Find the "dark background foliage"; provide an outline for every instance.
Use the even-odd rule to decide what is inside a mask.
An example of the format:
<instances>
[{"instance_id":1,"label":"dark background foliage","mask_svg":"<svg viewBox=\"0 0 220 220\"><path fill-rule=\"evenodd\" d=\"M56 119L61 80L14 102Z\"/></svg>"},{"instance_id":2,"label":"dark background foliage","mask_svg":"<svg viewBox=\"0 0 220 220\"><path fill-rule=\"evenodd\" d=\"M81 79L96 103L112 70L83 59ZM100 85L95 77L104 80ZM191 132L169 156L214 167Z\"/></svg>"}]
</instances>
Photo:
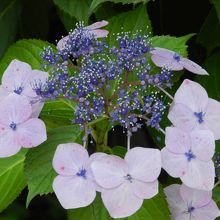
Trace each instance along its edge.
<instances>
[{"instance_id":1,"label":"dark background foliage","mask_svg":"<svg viewBox=\"0 0 220 220\"><path fill-rule=\"evenodd\" d=\"M154 35L163 35L182 36L191 33L196 33L188 42L189 47L188 52L191 59L213 71L211 80L202 80L198 79L208 90L213 98L220 99L218 92L212 91L211 86L214 82L218 88L220 81L220 77L216 75L219 71L217 67L220 69L220 54L219 50L220 42L220 38L219 19L217 14L218 10L215 9L211 1L207 0L155 0L149 2L146 6L152 24L152 28ZM70 17L68 22L62 22L65 18L63 11L56 6L52 0L0 0L0 58L2 57L9 46L14 42L20 39L27 38L32 38L45 40L54 43L63 36L67 34L70 27L74 28L76 18ZM52 194L44 197L37 196L30 204L27 211L25 207L27 192L27 188L21 194L4 212L0 214L0 220L24 220L28 219L35 220L54 220L65 219L66 213L60 206ZM127 5L105 2L97 9L96 14L92 14L89 21L90 24L98 19L106 19L126 11L133 10L136 6L131 4ZM132 137L132 146L152 146L153 142L146 128L144 128ZM109 137L109 146L125 145L126 137L123 133L121 128L117 127L114 132L110 132ZM81 0L77 0L79 5L81 4ZM190 74L186 77L192 77Z\"/></svg>"}]
</instances>

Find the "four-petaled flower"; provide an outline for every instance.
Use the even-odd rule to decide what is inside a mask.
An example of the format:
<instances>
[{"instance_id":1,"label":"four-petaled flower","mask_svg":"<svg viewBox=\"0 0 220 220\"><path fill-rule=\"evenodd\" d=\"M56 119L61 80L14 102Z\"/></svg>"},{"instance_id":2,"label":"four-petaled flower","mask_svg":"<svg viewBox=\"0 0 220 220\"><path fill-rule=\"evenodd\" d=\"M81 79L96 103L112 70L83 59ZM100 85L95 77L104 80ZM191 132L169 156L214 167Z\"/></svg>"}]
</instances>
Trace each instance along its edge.
<instances>
[{"instance_id":1,"label":"four-petaled flower","mask_svg":"<svg viewBox=\"0 0 220 220\"><path fill-rule=\"evenodd\" d=\"M177 91L174 97L174 101L170 109L168 116L169 120L173 123L173 125L185 131L189 132L192 130L211 130L214 134L216 140L220 139L220 103L217 101L208 97L207 93L203 87L197 83L186 79Z\"/></svg>"},{"instance_id":2,"label":"four-petaled flower","mask_svg":"<svg viewBox=\"0 0 220 220\"><path fill-rule=\"evenodd\" d=\"M15 94L11 94L1 101L0 110L0 157L7 157L15 154L23 147L27 148L36 147L47 139L46 128L42 120L35 118L30 118L32 112L32 108L28 101L26 97Z\"/></svg>"},{"instance_id":3,"label":"four-petaled flower","mask_svg":"<svg viewBox=\"0 0 220 220\"><path fill-rule=\"evenodd\" d=\"M217 206L211 197L212 197L212 193L210 192L199 190L193 189L188 187L183 184L182 185L176 184L171 185L165 188L165 192L171 213L172 217L172 220L213 220L219 216L220 216L220 212Z\"/></svg>"},{"instance_id":4,"label":"four-petaled flower","mask_svg":"<svg viewBox=\"0 0 220 220\"><path fill-rule=\"evenodd\" d=\"M105 206L113 218L120 218L129 216L136 212L142 205L144 199L150 199L158 193L158 183L157 179L160 173L161 169L161 158L160 151L156 149L148 149L139 147L135 147L126 153L124 160L117 156L110 155L106 156L94 161L91 166L95 180L103 189L101 192L101 196Z\"/></svg>"}]
</instances>

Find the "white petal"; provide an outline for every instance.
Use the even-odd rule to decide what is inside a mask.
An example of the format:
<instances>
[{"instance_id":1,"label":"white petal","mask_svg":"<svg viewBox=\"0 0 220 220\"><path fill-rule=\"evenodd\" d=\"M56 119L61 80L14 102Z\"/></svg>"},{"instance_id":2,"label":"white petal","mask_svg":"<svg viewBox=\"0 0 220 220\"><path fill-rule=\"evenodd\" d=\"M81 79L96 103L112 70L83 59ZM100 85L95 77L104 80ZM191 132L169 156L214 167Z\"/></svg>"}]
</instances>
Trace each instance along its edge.
<instances>
[{"instance_id":1,"label":"white petal","mask_svg":"<svg viewBox=\"0 0 220 220\"><path fill-rule=\"evenodd\" d=\"M95 189L92 182L83 178L75 176L76 177L66 177L58 175L54 180L53 184L53 188L56 195L63 208L68 209L78 208L87 206L91 203L92 203L95 198L96 194Z\"/></svg>"},{"instance_id":2,"label":"white petal","mask_svg":"<svg viewBox=\"0 0 220 220\"><path fill-rule=\"evenodd\" d=\"M197 189L209 191L213 189L214 185L215 171L214 165L212 161L206 162L201 161L197 159L192 159L189 163L188 169L186 173L186 174L181 177L182 182L189 187Z\"/></svg>"},{"instance_id":3,"label":"white petal","mask_svg":"<svg viewBox=\"0 0 220 220\"><path fill-rule=\"evenodd\" d=\"M92 172L94 176L96 182L102 187L108 189L116 187L123 183L125 180L124 176L125 177L128 173L128 167L125 161L119 157L118 156L108 155L109 156L105 156L98 160L94 161L91 165Z\"/></svg>"},{"instance_id":4,"label":"white petal","mask_svg":"<svg viewBox=\"0 0 220 220\"><path fill-rule=\"evenodd\" d=\"M31 105L32 107L32 112L31 117L34 118L38 118L40 114L41 110L42 111L44 104L43 102L37 102Z\"/></svg>"},{"instance_id":5,"label":"white petal","mask_svg":"<svg viewBox=\"0 0 220 220\"><path fill-rule=\"evenodd\" d=\"M58 41L57 45L57 49L60 50L61 50L65 49L67 42L69 39L69 35L68 35L64 37L59 41Z\"/></svg>"},{"instance_id":6,"label":"white petal","mask_svg":"<svg viewBox=\"0 0 220 220\"><path fill-rule=\"evenodd\" d=\"M215 149L215 145L214 136L212 132L208 130L196 130L198 131L193 131L190 133L191 139L191 147L192 151L196 156L199 159L205 161L210 161L214 154Z\"/></svg>"},{"instance_id":7,"label":"white petal","mask_svg":"<svg viewBox=\"0 0 220 220\"><path fill-rule=\"evenodd\" d=\"M158 180L157 180L153 182L148 182L148 183L133 179L131 184L130 184L133 191L135 195L141 199L149 199L153 197L157 194L158 194L159 188Z\"/></svg>"},{"instance_id":8,"label":"white petal","mask_svg":"<svg viewBox=\"0 0 220 220\"><path fill-rule=\"evenodd\" d=\"M103 202L109 213L113 218L122 218L127 217L133 214L142 206L143 200L135 196L131 189L130 184L131 183L124 183L117 187L110 190L107 190L101 193L101 195Z\"/></svg>"},{"instance_id":9,"label":"white petal","mask_svg":"<svg viewBox=\"0 0 220 220\"><path fill-rule=\"evenodd\" d=\"M0 101L1 101L9 95L10 93L4 86L0 85Z\"/></svg>"},{"instance_id":10,"label":"white petal","mask_svg":"<svg viewBox=\"0 0 220 220\"><path fill-rule=\"evenodd\" d=\"M220 139L220 103L218 101L209 98L208 105L206 111L204 120L205 122L206 127L211 130L214 134L216 140Z\"/></svg>"},{"instance_id":11,"label":"white petal","mask_svg":"<svg viewBox=\"0 0 220 220\"><path fill-rule=\"evenodd\" d=\"M66 176L70 175L70 176L74 175L82 168L87 168L84 166L88 163L89 155L88 157L88 152L80 145L76 143L69 143L65 144L59 144L55 152L55 154L53 160L53 167L58 174Z\"/></svg>"},{"instance_id":12,"label":"white petal","mask_svg":"<svg viewBox=\"0 0 220 220\"><path fill-rule=\"evenodd\" d=\"M93 35L97 38L101 38L106 37L109 33L109 31L105 30L97 29L95 30L91 30L90 33L95 34Z\"/></svg>"},{"instance_id":13,"label":"white petal","mask_svg":"<svg viewBox=\"0 0 220 220\"><path fill-rule=\"evenodd\" d=\"M162 164L163 170L164 168L166 172L173 177L179 177L184 176L188 169L188 164L186 156L183 154L175 154L171 152L165 148L164 147L161 151L162 160Z\"/></svg>"},{"instance_id":14,"label":"white petal","mask_svg":"<svg viewBox=\"0 0 220 220\"><path fill-rule=\"evenodd\" d=\"M190 138L190 136L185 132L175 127L167 127L166 130L165 141L166 147L169 151L174 153L177 154L183 154L189 150L191 145Z\"/></svg>"},{"instance_id":15,"label":"white petal","mask_svg":"<svg viewBox=\"0 0 220 220\"><path fill-rule=\"evenodd\" d=\"M186 106L194 112L204 112L205 108L206 109L208 102L208 96L206 90L199 84L193 81L186 79L185 79L175 94L174 99L175 103L178 103L186 105Z\"/></svg>"},{"instance_id":16,"label":"white petal","mask_svg":"<svg viewBox=\"0 0 220 220\"><path fill-rule=\"evenodd\" d=\"M198 208L202 207L208 204L211 200L212 195L211 191L207 191L194 189L191 188L186 186L187 185L182 184L180 188L180 194L183 199L187 205L192 203L192 205L193 207Z\"/></svg>"},{"instance_id":17,"label":"white petal","mask_svg":"<svg viewBox=\"0 0 220 220\"><path fill-rule=\"evenodd\" d=\"M129 174L136 179L146 182L152 182L156 180L159 175L161 171L161 155L159 150L157 149L145 148L139 147L135 147L128 151L125 156L125 161L128 163L129 167Z\"/></svg>"},{"instance_id":18,"label":"white petal","mask_svg":"<svg viewBox=\"0 0 220 220\"><path fill-rule=\"evenodd\" d=\"M93 30L96 29L103 27L107 25L108 25L109 22L104 20L98 22L96 22L90 25L85 27L85 29Z\"/></svg>"}]
</instances>

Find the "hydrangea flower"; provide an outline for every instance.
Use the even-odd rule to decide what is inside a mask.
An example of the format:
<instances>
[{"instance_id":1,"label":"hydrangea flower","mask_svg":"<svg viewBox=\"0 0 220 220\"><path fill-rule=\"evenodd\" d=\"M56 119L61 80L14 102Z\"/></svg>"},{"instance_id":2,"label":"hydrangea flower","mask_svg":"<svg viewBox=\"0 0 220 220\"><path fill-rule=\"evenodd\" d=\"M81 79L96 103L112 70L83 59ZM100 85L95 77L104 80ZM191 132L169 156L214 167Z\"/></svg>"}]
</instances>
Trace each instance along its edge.
<instances>
[{"instance_id":1,"label":"hydrangea flower","mask_svg":"<svg viewBox=\"0 0 220 220\"><path fill-rule=\"evenodd\" d=\"M173 123L173 125L182 129L186 131L189 131L193 129L207 129L212 131L216 140L220 139L220 103L217 101L208 97L206 90L202 86L195 82L194 82L187 79L183 81L180 87L177 91L174 97L174 102L171 107L168 116L169 120Z\"/></svg>"},{"instance_id":2,"label":"hydrangea flower","mask_svg":"<svg viewBox=\"0 0 220 220\"><path fill-rule=\"evenodd\" d=\"M84 147L76 143L58 144L53 160L53 167L59 175L54 179L53 184L53 188L56 195L58 199L62 206L66 209L71 209L75 208L84 207L92 203L95 198L96 194L96 190L100 192L101 187L94 182L93 175L90 168L90 163L101 158L107 154L101 153L95 153L89 158L88 153Z\"/></svg>"},{"instance_id":3,"label":"hydrangea flower","mask_svg":"<svg viewBox=\"0 0 220 220\"><path fill-rule=\"evenodd\" d=\"M28 64L15 59L11 61L11 62L5 71L2 77L2 84L0 87L0 98L2 99L11 93L15 93L19 95L26 96L29 100L32 105L33 109L32 117L38 117L39 114L43 106L43 102L39 102L38 97L36 91L34 91L34 86L40 84L45 84L48 77L48 73L38 70L32 70L31 66Z\"/></svg>"},{"instance_id":4,"label":"hydrangea flower","mask_svg":"<svg viewBox=\"0 0 220 220\"><path fill-rule=\"evenodd\" d=\"M150 51L151 55L151 58L155 65L159 67L166 67L170 69L171 70L180 71L178 70L183 70L184 68L193 73L201 75L208 75L207 71L200 66L194 62L186 58L184 58L179 54L173 51L163 48L155 47Z\"/></svg>"},{"instance_id":5,"label":"hydrangea flower","mask_svg":"<svg viewBox=\"0 0 220 220\"><path fill-rule=\"evenodd\" d=\"M193 131L189 133L184 132L177 128L173 127L167 127L166 130L166 135L165 139L166 147L162 149L161 153L162 159L162 166L171 176L180 178L184 184L192 188L203 190L210 190L214 187L215 169L214 164L212 160L214 153L215 147L215 143L213 134L208 130L201 130Z\"/></svg>"},{"instance_id":6,"label":"hydrangea flower","mask_svg":"<svg viewBox=\"0 0 220 220\"><path fill-rule=\"evenodd\" d=\"M107 30L103 30L99 28L106 26L107 24L108 26L108 22L104 20L102 21L96 22L91 25L84 27L85 32L92 35L96 38L100 38L105 37L107 36L109 32ZM64 37L59 41L58 41L57 45L57 49L60 50L61 50L65 49L67 42L69 39L69 35L68 35Z\"/></svg>"},{"instance_id":7,"label":"hydrangea flower","mask_svg":"<svg viewBox=\"0 0 220 220\"><path fill-rule=\"evenodd\" d=\"M1 100L0 111L0 157L7 157L16 154L22 147L29 148L35 147L44 142L47 138L46 132L46 128L44 124L40 119L34 118L30 118L32 112L32 108L28 101L26 97L15 94L11 94L4 98L2 102Z\"/></svg>"},{"instance_id":8,"label":"hydrangea flower","mask_svg":"<svg viewBox=\"0 0 220 220\"><path fill-rule=\"evenodd\" d=\"M183 184L182 185L176 184L171 185L165 188L165 192L171 213L172 217L172 220L213 220L219 216L220 216L220 212L216 204L212 199L212 193L210 192L193 189L188 187Z\"/></svg>"},{"instance_id":9,"label":"hydrangea flower","mask_svg":"<svg viewBox=\"0 0 220 220\"><path fill-rule=\"evenodd\" d=\"M117 156L110 155L102 157L98 160L94 161L91 166L95 180L103 189L101 192L101 196L105 206L113 218L120 218L129 216L136 212L142 205L144 199L150 199L158 193L158 183L157 179L160 173L161 169L161 158L160 151L156 149L148 149L139 147L135 147L126 153L124 160Z\"/></svg>"}]
</instances>

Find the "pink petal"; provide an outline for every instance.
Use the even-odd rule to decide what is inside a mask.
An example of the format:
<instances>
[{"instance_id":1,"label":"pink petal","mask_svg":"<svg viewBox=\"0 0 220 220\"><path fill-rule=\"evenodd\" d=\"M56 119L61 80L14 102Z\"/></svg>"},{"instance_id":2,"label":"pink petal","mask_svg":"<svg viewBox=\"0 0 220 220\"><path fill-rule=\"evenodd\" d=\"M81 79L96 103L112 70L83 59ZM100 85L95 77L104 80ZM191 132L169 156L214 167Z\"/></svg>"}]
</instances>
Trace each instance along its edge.
<instances>
[{"instance_id":1,"label":"pink petal","mask_svg":"<svg viewBox=\"0 0 220 220\"><path fill-rule=\"evenodd\" d=\"M7 157L11 156L15 154L20 150L21 146L17 141L15 137L15 132L7 127L3 125L0 125L0 158L3 157Z\"/></svg>"},{"instance_id":2,"label":"pink petal","mask_svg":"<svg viewBox=\"0 0 220 220\"><path fill-rule=\"evenodd\" d=\"M184 212L178 215L175 219L176 220L196 220L193 216L193 214L190 218L190 214L186 212L188 211L186 209Z\"/></svg>"},{"instance_id":3,"label":"pink petal","mask_svg":"<svg viewBox=\"0 0 220 220\"><path fill-rule=\"evenodd\" d=\"M127 217L133 214L142 206L143 200L135 196L130 186L130 185L131 184L126 182L115 188L102 192L101 195L103 202L109 213L113 218L122 218Z\"/></svg>"},{"instance_id":4,"label":"pink petal","mask_svg":"<svg viewBox=\"0 0 220 220\"><path fill-rule=\"evenodd\" d=\"M184 131L188 131L187 132L195 128L197 123L196 118L193 114L194 114L187 106L182 104L178 104L174 103L171 107L169 111L168 118L172 123L174 126L179 128Z\"/></svg>"},{"instance_id":5,"label":"pink petal","mask_svg":"<svg viewBox=\"0 0 220 220\"><path fill-rule=\"evenodd\" d=\"M196 220L211 220L215 219L220 216L220 212L218 207L214 201L212 200L205 206L195 210L195 213L193 213L193 217L194 216Z\"/></svg>"},{"instance_id":6,"label":"pink petal","mask_svg":"<svg viewBox=\"0 0 220 220\"><path fill-rule=\"evenodd\" d=\"M218 101L209 98L208 103L208 104L205 115L205 124L207 127L209 129L213 132L216 140L220 139L220 103Z\"/></svg>"},{"instance_id":7,"label":"pink petal","mask_svg":"<svg viewBox=\"0 0 220 220\"><path fill-rule=\"evenodd\" d=\"M26 83L27 77L28 75L31 71L31 66L28 64L15 59L11 61L11 62L5 71L2 77L2 83L4 87L10 91L12 91L18 87L19 87Z\"/></svg>"},{"instance_id":8,"label":"pink petal","mask_svg":"<svg viewBox=\"0 0 220 220\"><path fill-rule=\"evenodd\" d=\"M155 196L158 192L159 185L157 180L153 182L148 182L148 183L133 179L131 184L130 184L134 194L139 198L142 199L149 199Z\"/></svg>"},{"instance_id":9,"label":"pink petal","mask_svg":"<svg viewBox=\"0 0 220 220\"><path fill-rule=\"evenodd\" d=\"M176 217L186 209L186 205L181 196L180 195L180 185L178 184L174 184L164 188L164 190L165 194L167 198L166 198L169 205L170 210L173 218L171 219L176 219Z\"/></svg>"},{"instance_id":10,"label":"pink petal","mask_svg":"<svg viewBox=\"0 0 220 220\"><path fill-rule=\"evenodd\" d=\"M61 50L65 49L67 41L69 40L69 35L68 35L64 37L59 41L58 41L57 45L57 49L60 50Z\"/></svg>"},{"instance_id":11,"label":"pink petal","mask_svg":"<svg viewBox=\"0 0 220 220\"><path fill-rule=\"evenodd\" d=\"M26 148L30 148L35 147L46 141L47 137L46 128L44 122L41 120L36 118L32 118L23 123L19 125L16 133L16 136L20 145Z\"/></svg>"},{"instance_id":12,"label":"pink petal","mask_svg":"<svg viewBox=\"0 0 220 220\"><path fill-rule=\"evenodd\" d=\"M1 101L9 95L11 93L6 89L4 89L6 88L1 85L0 86L0 99Z\"/></svg>"},{"instance_id":13,"label":"pink petal","mask_svg":"<svg viewBox=\"0 0 220 220\"><path fill-rule=\"evenodd\" d=\"M124 176L125 177L128 173L128 169L127 165L125 161L119 157L111 155L103 157L100 159L95 161L91 164L91 168L96 182L102 187L108 189L116 187L123 183L125 180Z\"/></svg>"},{"instance_id":14,"label":"pink petal","mask_svg":"<svg viewBox=\"0 0 220 220\"><path fill-rule=\"evenodd\" d=\"M101 38L106 37L109 33L109 31L100 29L95 29L97 30L91 30L90 33L95 34L93 35L97 38Z\"/></svg>"},{"instance_id":15,"label":"pink petal","mask_svg":"<svg viewBox=\"0 0 220 220\"><path fill-rule=\"evenodd\" d=\"M128 163L129 167L129 174L136 179L140 180L144 182L152 182L156 180L159 175L161 171L161 155L159 150L155 149L145 148L139 147L135 147L128 151L125 156L125 161Z\"/></svg>"},{"instance_id":16,"label":"pink petal","mask_svg":"<svg viewBox=\"0 0 220 220\"><path fill-rule=\"evenodd\" d=\"M165 141L166 147L169 151L174 153L177 154L183 154L189 150L191 145L190 138L190 136L185 132L175 127L167 127L166 130Z\"/></svg>"},{"instance_id":17,"label":"pink petal","mask_svg":"<svg viewBox=\"0 0 220 220\"><path fill-rule=\"evenodd\" d=\"M164 147L161 151L162 163L163 170L164 168L166 172L173 177L179 177L184 176L188 169L188 164L186 156L183 154L175 154L171 152L165 148Z\"/></svg>"},{"instance_id":18,"label":"pink petal","mask_svg":"<svg viewBox=\"0 0 220 220\"><path fill-rule=\"evenodd\" d=\"M166 67L171 70L175 70L178 71L183 69L183 67L179 62L174 59L175 52L164 48L160 48L156 47L151 51L150 50L151 56L151 58L154 64L159 67Z\"/></svg>"},{"instance_id":19,"label":"pink petal","mask_svg":"<svg viewBox=\"0 0 220 220\"><path fill-rule=\"evenodd\" d=\"M17 124L26 121L30 116L32 112L32 109L30 104L29 103L28 99L22 96L15 94L10 94L1 102L0 109L0 115L1 115L0 119L0 123L8 126L13 122Z\"/></svg>"},{"instance_id":20,"label":"pink petal","mask_svg":"<svg viewBox=\"0 0 220 220\"><path fill-rule=\"evenodd\" d=\"M196 208L198 208L202 207L206 205L211 201L212 193L210 191L206 191L194 189L190 188L183 184L182 184L180 188L180 194L185 203L188 204L192 203L192 206Z\"/></svg>"},{"instance_id":21,"label":"pink petal","mask_svg":"<svg viewBox=\"0 0 220 220\"><path fill-rule=\"evenodd\" d=\"M76 174L79 170L80 169L84 167L85 169L85 166L88 162L89 156L87 151L80 145L76 143L69 143L65 144L59 144L55 152L55 154L53 160L53 167L58 174L66 176L71 176Z\"/></svg>"},{"instance_id":22,"label":"pink petal","mask_svg":"<svg viewBox=\"0 0 220 220\"><path fill-rule=\"evenodd\" d=\"M199 159L205 161L210 161L214 154L215 149L215 145L214 136L212 132L208 130L195 130L197 131L193 131L190 133L191 139L191 146L192 151L196 156Z\"/></svg>"},{"instance_id":23,"label":"pink petal","mask_svg":"<svg viewBox=\"0 0 220 220\"><path fill-rule=\"evenodd\" d=\"M205 69L204 69L200 66L194 62L186 58L181 58L181 60L179 62L184 68L193 73L201 75L209 75Z\"/></svg>"},{"instance_id":24,"label":"pink petal","mask_svg":"<svg viewBox=\"0 0 220 220\"><path fill-rule=\"evenodd\" d=\"M178 103L186 105L186 106L194 112L204 112L205 108L206 109L208 102L208 96L206 90L199 84L193 81L186 79L185 79L177 91L174 97L175 104L176 103Z\"/></svg>"},{"instance_id":25,"label":"pink petal","mask_svg":"<svg viewBox=\"0 0 220 220\"><path fill-rule=\"evenodd\" d=\"M68 209L78 208L87 206L91 203L92 203L95 198L96 194L95 189L92 182L86 179L84 179L80 177L74 176L76 177L66 177L58 175L54 180L53 184L53 188L56 195L63 208Z\"/></svg>"},{"instance_id":26,"label":"pink petal","mask_svg":"<svg viewBox=\"0 0 220 220\"><path fill-rule=\"evenodd\" d=\"M32 113L30 117L33 118L38 118L40 114L41 110L42 111L44 104L43 102L37 102L31 105L32 107Z\"/></svg>"},{"instance_id":27,"label":"pink petal","mask_svg":"<svg viewBox=\"0 0 220 220\"><path fill-rule=\"evenodd\" d=\"M97 22L96 22L90 25L85 27L87 29L92 30L100 28L105 26L108 25L109 22L104 20L101 21Z\"/></svg>"},{"instance_id":28,"label":"pink petal","mask_svg":"<svg viewBox=\"0 0 220 220\"><path fill-rule=\"evenodd\" d=\"M206 162L201 161L197 159L194 159L189 162L189 164L188 169L186 173L186 174L181 177L182 182L189 187L201 190L205 190L208 191L212 190L214 186L215 172L214 164L212 161Z\"/></svg>"}]
</instances>

